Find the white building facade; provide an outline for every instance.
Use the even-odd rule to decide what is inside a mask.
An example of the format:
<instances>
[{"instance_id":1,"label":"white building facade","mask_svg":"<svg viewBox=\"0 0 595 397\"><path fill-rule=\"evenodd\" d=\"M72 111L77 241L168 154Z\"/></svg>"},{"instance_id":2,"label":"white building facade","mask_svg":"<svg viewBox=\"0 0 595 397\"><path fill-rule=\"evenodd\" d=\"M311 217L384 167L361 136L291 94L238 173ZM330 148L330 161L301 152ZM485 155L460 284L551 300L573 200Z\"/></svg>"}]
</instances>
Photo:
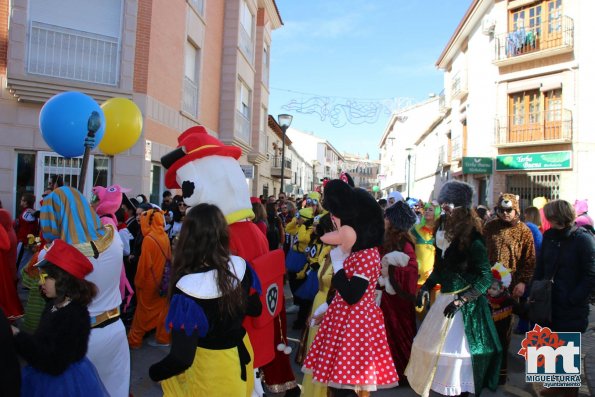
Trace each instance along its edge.
<instances>
[{"instance_id":1,"label":"white building facade","mask_svg":"<svg viewBox=\"0 0 595 397\"><path fill-rule=\"evenodd\" d=\"M595 198L595 185L587 183L595 146L595 134L592 130L595 116L592 111L594 101L588 90L579 88L593 85L595 69L595 54L589 41L595 31L590 19L595 13L595 2L575 0L508 1L476 0L472 4L437 61L437 66L445 71L445 103L449 110L445 120L449 133L450 161L447 166L449 177L464 180L473 184L478 192L477 201L492 206L500 192L519 194L522 209L530 205L535 197L544 196L549 199L565 199L573 203L575 199ZM485 163L484 171L465 169L462 164L473 160ZM487 166L492 158L492 167Z\"/></svg>"}]
</instances>

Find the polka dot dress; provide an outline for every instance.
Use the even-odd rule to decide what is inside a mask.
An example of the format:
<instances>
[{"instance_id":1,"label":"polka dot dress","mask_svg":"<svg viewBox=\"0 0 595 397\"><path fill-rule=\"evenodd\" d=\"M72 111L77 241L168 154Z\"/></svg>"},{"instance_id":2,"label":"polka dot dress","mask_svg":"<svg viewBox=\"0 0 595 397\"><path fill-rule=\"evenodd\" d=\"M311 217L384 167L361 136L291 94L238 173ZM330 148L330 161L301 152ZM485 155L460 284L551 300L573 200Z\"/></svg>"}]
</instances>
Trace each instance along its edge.
<instances>
[{"instance_id":1,"label":"polka dot dress","mask_svg":"<svg viewBox=\"0 0 595 397\"><path fill-rule=\"evenodd\" d=\"M351 254L343 264L347 277L350 278L357 274L369 280L369 284L363 297L356 304L349 306L337 292L325 315L304 363L303 372L312 373L314 381L324 383L332 387L365 390L395 386L399 380L388 345L382 312L375 302L374 295L376 283L380 273L380 258L377 248L358 251Z\"/></svg>"}]
</instances>

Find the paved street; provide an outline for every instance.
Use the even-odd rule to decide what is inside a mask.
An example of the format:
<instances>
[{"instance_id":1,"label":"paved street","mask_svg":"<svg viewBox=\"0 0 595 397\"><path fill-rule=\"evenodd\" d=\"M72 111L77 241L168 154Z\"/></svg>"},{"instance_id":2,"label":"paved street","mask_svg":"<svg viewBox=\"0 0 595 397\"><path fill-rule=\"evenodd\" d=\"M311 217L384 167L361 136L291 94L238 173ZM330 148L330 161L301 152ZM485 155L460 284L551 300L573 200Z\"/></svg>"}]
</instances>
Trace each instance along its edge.
<instances>
[{"instance_id":1,"label":"paved street","mask_svg":"<svg viewBox=\"0 0 595 397\"><path fill-rule=\"evenodd\" d=\"M132 391L135 397L154 397L162 395L160 387L148 378L148 367L153 363L159 360L168 353L168 348L160 348L148 346L146 339L142 349L131 351L132 371L131 378ZM514 396L527 397L536 396L541 387L537 384L530 385L525 382L525 366L523 358L517 354L524 336L514 335L509 351L509 383L504 387L500 387L495 393L487 390L481 394L486 397L501 396ZM582 350L583 356L590 350L595 354L595 311L593 306L590 317L591 323L590 329L582 338ZM397 387L397 388L375 392L372 396L379 397L385 396L410 397L418 396L408 387ZM585 372L583 369L583 384L580 395L582 397L590 396L585 378ZM294 364L294 372L301 383L302 374L298 366ZM289 330L289 337L295 339L300 338L297 331ZM288 315L288 324L292 324L295 315ZM296 352L296 343L292 343L293 351ZM282 397L282 395L272 395L276 397ZM592 373L595 368L589 368Z\"/></svg>"}]
</instances>

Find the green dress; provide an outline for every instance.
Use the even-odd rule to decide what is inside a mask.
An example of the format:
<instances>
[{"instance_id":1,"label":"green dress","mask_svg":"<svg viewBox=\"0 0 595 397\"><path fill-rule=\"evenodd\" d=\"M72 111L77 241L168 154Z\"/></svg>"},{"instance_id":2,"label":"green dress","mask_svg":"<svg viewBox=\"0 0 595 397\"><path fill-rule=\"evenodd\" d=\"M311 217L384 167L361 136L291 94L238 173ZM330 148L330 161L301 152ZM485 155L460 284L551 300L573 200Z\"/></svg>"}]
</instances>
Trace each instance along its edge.
<instances>
[{"instance_id":1,"label":"green dress","mask_svg":"<svg viewBox=\"0 0 595 397\"><path fill-rule=\"evenodd\" d=\"M460 309L464 330L464 334L467 339L473 371L473 380L476 396L485 387L495 390L498 386L498 379L502 350L486 297L482 294L479 298L466 304ZM444 257L440 248L436 248L436 264L432 273L425 284L429 290L437 284L441 284L441 294L448 295L453 298L460 292L472 287L484 294L491 284L493 278L489 264L485 246L482 237L476 233L469 248L464 253L458 250L458 242L454 242L446 249ZM433 344L440 346L438 342L419 341L418 343ZM434 305L431 309L443 311L442 307ZM443 320L435 312L433 318ZM436 324L426 324L428 316L423 325L432 326ZM423 381L431 382L431 378Z\"/></svg>"}]
</instances>

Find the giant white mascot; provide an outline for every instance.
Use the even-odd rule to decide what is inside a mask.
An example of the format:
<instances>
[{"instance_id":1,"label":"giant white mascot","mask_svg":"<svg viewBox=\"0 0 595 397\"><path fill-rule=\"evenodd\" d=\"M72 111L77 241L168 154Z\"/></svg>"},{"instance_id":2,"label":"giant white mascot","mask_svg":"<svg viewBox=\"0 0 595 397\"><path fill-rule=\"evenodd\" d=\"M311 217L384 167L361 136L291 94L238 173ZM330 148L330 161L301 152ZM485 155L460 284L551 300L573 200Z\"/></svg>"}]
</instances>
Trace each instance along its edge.
<instances>
[{"instance_id":1,"label":"giant white mascot","mask_svg":"<svg viewBox=\"0 0 595 397\"><path fill-rule=\"evenodd\" d=\"M244 323L254 350L254 368L264 368L265 379L272 378L267 375L267 367L285 368L283 380L292 389L295 385L295 380L287 356L276 350L280 335L285 334L285 330L280 328L280 315L284 318L283 295L284 257L282 250L268 251L268 243L266 237L251 220L254 216L250 200L248 186L238 160L241 155L241 148L225 145L216 138L208 134L204 127L196 126L187 130L178 137L178 148L162 157L162 164L167 170L164 182L169 189L182 189L183 201L190 206L206 203L217 205L223 212L229 225L231 254L242 257L250 263L260 279L261 287L262 315L256 318L247 317Z\"/></svg>"}]
</instances>

